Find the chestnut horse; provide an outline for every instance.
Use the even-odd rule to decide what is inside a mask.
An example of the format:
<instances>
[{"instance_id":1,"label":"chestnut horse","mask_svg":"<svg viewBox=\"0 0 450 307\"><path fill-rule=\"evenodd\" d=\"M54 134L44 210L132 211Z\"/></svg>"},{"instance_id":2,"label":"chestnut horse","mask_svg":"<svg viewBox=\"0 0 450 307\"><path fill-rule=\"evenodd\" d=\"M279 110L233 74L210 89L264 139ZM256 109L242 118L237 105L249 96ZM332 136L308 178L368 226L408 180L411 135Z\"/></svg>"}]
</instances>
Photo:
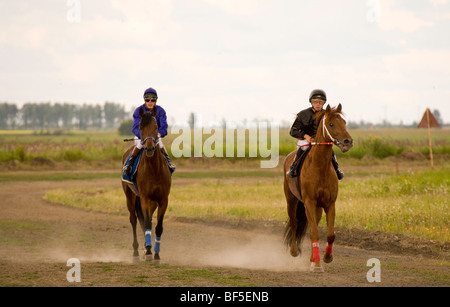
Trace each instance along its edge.
<instances>
[{"instance_id":1,"label":"chestnut horse","mask_svg":"<svg viewBox=\"0 0 450 307\"><path fill-rule=\"evenodd\" d=\"M353 140L346 129L346 123L341 114L342 107L340 103L336 109L329 106L316 114L317 131L314 143L306 157L299 176L294 179L286 175L294 158L296 151L290 153L286 158L284 165L284 191L287 202L287 209L289 218L285 233L285 243L290 249L290 253L294 258L301 253L301 243L306 231L306 225L310 225L310 238L312 243L311 272L323 272L320 262L319 245L319 231L318 224L322 215L322 210L325 210L328 230L327 235L327 246L325 250L324 262L328 263L332 261L332 248L335 237L334 227L335 213L335 204L338 193L338 179L332 164L332 144L337 145L343 152L347 152L353 145Z\"/></svg>"},{"instance_id":2,"label":"chestnut horse","mask_svg":"<svg viewBox=\"0 0 450 307\"><path fill-rule=\"evenodd\" d=\"M133 230L133 239L134 257L139 257L136 230L137 219L138 218L145 237L146 259L150 260L152 256L151 248L152 244L151 236L152 230L152 216L157 207L157 224L155 230L155 234L154 259L159 260L160 245L161 237L163 230L163 220L168 204L168 197L171 185L171 175L170 171L158 145L157 138L158 129L155 117L156 115L156 107L153 110L145 113L141 110L140 115L141 119L139 128L141 133L145 152L142 156L138 168L136 176L136 182L140 197L136 195L127 183L122 182L123 189L126 196L130 222ZM133 145L124 154L122 160L122 167L134 147Z\"/></svg>"}]
</instances>

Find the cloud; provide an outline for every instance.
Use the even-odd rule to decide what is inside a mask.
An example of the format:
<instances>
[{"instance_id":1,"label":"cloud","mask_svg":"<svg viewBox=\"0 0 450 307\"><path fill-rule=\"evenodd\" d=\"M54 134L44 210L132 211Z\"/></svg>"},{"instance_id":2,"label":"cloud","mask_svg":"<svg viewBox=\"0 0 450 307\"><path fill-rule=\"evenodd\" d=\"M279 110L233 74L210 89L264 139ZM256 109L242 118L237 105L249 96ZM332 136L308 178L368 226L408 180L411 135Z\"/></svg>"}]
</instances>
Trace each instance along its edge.
<instances>
[{"instance_id":1,"label":"cloud","mask_svg":"<svg viewBox=\"0 0 450 307\"><path fill-rule=\"evenodd\" d=\"M448 2L449 4L449 0L427 0L436 7L447 4Z\"/></svg>"},{"instance_id":2,"label":"cloud","mask_svg":"<svg viewBox=\"0 0 450 307\"><path fill-rule=\"evenodd\" d=\"M393 105L405 107L412 101L418 105L428 97L446 97L450 80L446 74L450 69L447 63L450 47L444 39L448 28L448 0L430 0L418 3L380 0L380 23L370 23L367 19L367 1L351 0L343 2L329 1L318 2L257 0L236 1L200 0L185 1L169 0L109 0L81 1L81 19L79 23L71 23L65 18L68 8L65 1L58 4L49 0L37 3L13 1L0 3L0 59L2 66L0 73L0 99L19 102L53 100L80 102L109 100L122 102L131 108L142 101L142 90L150 86L156 87L170 117L185 120L190 112L203 113L205 121L225 118L234 120L258 117L291 120L291 116L307 105L307 97L312 88L323 87L329 94L332 105L342 102L350 120L364 119L374 121L381 120ZM445 120L450 119L450 107L436 104ZM367 112L367 105L374 106L373 112ZM28 91L22 90L25 83Z\"/></svg>"},{"instance_id":3,"label":"cloud","mask_svg":"<svg viewBox=\"0 0 450 307\"><path fill-rule=\"evenodd\" d=\"M410 33L415 32L424 27L432 27L434 24L434 22L421 19L417 17L415 13L405 8L404 7L400 8L396 6L395 0L382 0L380 7L380 19L379 26L381 30L388 31L400 31L406 33Z\"/></svg>"}]
</instances>

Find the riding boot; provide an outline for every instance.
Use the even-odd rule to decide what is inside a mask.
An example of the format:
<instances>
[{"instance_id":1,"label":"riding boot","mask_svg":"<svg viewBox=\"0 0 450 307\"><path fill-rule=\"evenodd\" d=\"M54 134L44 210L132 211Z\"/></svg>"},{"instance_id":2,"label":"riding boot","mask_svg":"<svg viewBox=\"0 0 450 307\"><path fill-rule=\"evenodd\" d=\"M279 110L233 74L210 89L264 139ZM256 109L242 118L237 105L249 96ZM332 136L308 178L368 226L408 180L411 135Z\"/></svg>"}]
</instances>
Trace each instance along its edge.
<instances>
[{"instance_id":1,"label":"riding boot","mask_svg":"<svg viewBox=\"0 0 450 307\"><path fill-rule=\"evenodd\" d=\"M165 149L166 148L161 148L161 151L168 165L169 169L172 175L174 171L175 171L176 167L175 165L171 163L169 156Z\"/></svg>"},{"instance_id":2,"label":"riding boot","mask_svg":"<svg viewBox=\"0 0 450 307\"><path fill-rule=\"evenodd\" d=\"M131 157L128 162L124 165L123 170L124 174L128 176L132 175L131 174L134 163L139 153L140 149L139 149L136 147L135 146L131 154Z\"/></svg>"},{"instance_id":3,"label":"riding boot","mask_svg":"<svg viewBox=\"0 0 450 307\"><path fill-rule=\"evenodd\" d=\"M333 151L332 154L332 163L337 175L339 181L340 180L344 178L344 173L339 169L339 165L338 163L335 155Z\"/></svg>"},{"instance_id":4,"label":"riding boot","mask_svg":"<svg viewBox=\"0 0 450 307\"><path fill-rule=\"evenodd\" d=\"M286 173L289 177L294 178L298 176L298 168L300 160L301 155L304 153L302 149L298 149L297 153L296 154L288 172Z\"/></svg>"}]
</instances>

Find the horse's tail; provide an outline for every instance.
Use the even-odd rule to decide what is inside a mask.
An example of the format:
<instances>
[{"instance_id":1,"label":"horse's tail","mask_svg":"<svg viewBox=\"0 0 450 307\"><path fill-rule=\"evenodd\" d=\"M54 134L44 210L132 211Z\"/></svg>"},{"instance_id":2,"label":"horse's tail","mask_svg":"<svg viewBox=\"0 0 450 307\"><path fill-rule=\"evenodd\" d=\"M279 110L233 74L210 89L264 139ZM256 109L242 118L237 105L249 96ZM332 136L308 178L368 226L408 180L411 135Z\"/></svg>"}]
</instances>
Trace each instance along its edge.
<instances>
[{"instance_id":1,"label":"horse's tail","mask_svg":"<svg viewBox=\"0 0 450 307\"><path fill-rule=\"evenodd\" d=\"M140 197L136 196L135 203L135 212L141 226L142 227L144 227L144 218L142 210L141 205Z\"/></svg>"},{"instance_id":2,"label":"horse's tail","mask_svg":"<svg viewBox=\"0 0 450 307\"><path fill-rule=\"evenodd\" d=\"M304 205L302 201L298 201L296 211L297 227L295 233L297 246L301 252L301 243L305 235L307 226L308 224ZM291 245L292 235L292 230L290 226L290 222L289 220L286 224L285 230L284 241L285 245L289 247Z\"/></svg>"}]
</instances>

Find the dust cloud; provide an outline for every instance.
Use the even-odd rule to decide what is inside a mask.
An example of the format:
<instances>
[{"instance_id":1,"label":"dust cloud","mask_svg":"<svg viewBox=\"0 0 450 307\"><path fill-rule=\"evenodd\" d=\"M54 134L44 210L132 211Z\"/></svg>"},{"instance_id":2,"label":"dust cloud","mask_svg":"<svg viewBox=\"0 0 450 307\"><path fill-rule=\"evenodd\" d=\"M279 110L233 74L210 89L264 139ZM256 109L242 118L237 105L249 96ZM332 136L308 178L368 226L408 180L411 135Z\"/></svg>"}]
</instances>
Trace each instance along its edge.
<instances>
[{"instance_id":1,"label":"dust cloud","mask_svg":"<svg viewBox=\"0 0 450 307\"><path fill-rule=\"evenodd\" d=\"M309 270L309 251L306 246L302 249L304 253L300 256L295 258L290 256L289 252L283 244L281 239L278 235L240 233L239 236L230 232L226 238L220 236L211 238L207 236L197 241L192 241L189 249L184 248L183 250L175 248L166 259L168 264L174 264L204 266L212 266L229 267L259 270L267 270L279 272L288 271L305 271Z\"/></svg>"}]
</instances>

